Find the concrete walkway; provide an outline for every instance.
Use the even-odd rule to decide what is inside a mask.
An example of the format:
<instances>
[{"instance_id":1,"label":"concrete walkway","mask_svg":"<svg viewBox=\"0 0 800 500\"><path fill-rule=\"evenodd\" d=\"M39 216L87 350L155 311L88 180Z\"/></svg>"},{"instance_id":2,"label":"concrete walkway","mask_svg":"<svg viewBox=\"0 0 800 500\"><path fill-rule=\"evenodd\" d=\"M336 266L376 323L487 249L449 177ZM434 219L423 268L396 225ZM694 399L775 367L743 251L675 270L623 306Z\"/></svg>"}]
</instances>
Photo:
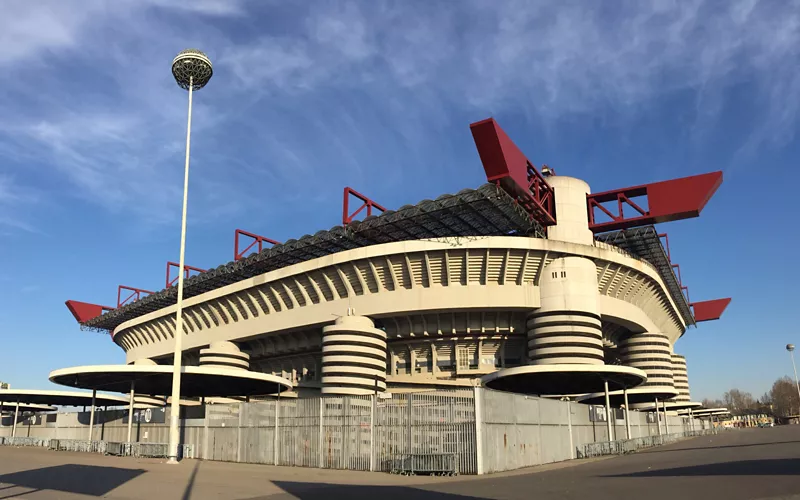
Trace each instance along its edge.
<instances>
[{"instance_id":1,"label":"concrete walkway","mask_svg":"<svg viewBox=\"0 0 800 500\"><path fill-rule=\"evenodd\" d=\"M589 461L574 461L496 475L448 478L395 476L386 474L193 461L187 460L176 466L170 466L158 461L50 451L41 449L0 447L0 498L47 499L109 498L118 499L293 499L338 498L375 500L431 498L564 499L596 500L630 498L685 500L696 498L711 499L800 498L800 426L732 431L716 436L695 438L671 445L627 456Z\"/></svg>"}]
</instances>

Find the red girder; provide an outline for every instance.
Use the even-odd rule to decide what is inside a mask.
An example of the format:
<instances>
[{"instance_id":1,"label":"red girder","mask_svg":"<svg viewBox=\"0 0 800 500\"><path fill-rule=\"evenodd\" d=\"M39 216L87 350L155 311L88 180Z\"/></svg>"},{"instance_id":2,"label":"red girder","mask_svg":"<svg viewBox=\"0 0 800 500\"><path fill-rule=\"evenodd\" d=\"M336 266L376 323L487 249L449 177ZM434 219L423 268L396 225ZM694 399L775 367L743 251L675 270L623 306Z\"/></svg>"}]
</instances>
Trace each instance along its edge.
<instances>
[{"instance_id":1,"label":"red girder","mask_svg":"<svg viewBox=\"0 0 800 500\"><path fill-rule=\"evenodd\" d=\"M245 257L245 254L249 251L257 244L257 253L262 251L264 242L274 245L282 244L275 240L239 229L235 229L234 261L237 261ZM248 237L254 240L246 247L240 251L240 236Z\"/></svg>"},{"instance_id":2,"label":"red girder","mask_svg":"<svg viewBox=\"0 0 800 500\"><path fill-rule=\"evenodd\" d=\"M596 233L685 219L699 216L700 212L722 183L723 177L722 171L709 173L587 195L590 230ZM595 208L599 210L612 220L597 222ZM638 197L646 197L647 210L632 200ZM625 206L634 211L635 215L627 217L623 210ZM616 206L610 210L601 204L616 201Z\"/></svg>"},{"instance_id":3,"label":"red girder","mask_svg":"<svg viewBox=\"0 0 800 500\"><path fill-rule=\"evenodd\" d=\"M147 295L153 294L154 292L142 289L120 285L118 287L118 293L117 308L121 307L127 303L136 301L142 298L142 294ZM122 291L124 290L132 292L128 297L123 300L122 297Z\"/></svg>"},{"instance_id":4,"label":"red girder","mask_svg":"<svg viewBox=\"0 0 800 500\"><path fill-rule=\"evenodd\" d=\"M360 193L349 187L344 188L343 210L342 223L344 227L351 223L360 212L366 208L367 212L367 217L371 216L373 208L383 212L387 211L384 207ZM363 203L354 212L350 213L349 210L349 204L350 196L353 196L359 199Z\"/></svg>"},{"instance_id":5,"label":"red girder","mask_svg":"<svg viewBox=\"0 0 800 500\"><path fill-rule=\"evenodd\" d=\"M519 204L529 212L534 219L544 226L555 225L556 215L554 199L554 191L542 175L492 118L470 124L471 132L487 177L487 181L495 183L516 199Z\"/></svg>"},{"instance_id":6,"label":"red girder","mask_svg":"<svg viewBox=\"0 0 800 500\"><path fill-rule=\"evenodd\" d=\"M179 269L180 267L179 263L171 262L167 262L166 275L166 288L170 288L172 286L178 281L179 275L174 278L171 278L171 270L173 267ZM199 273L207 272L206 270L191 266L184 265L184 279L188 279L192 271Z\"/></svg>"},{"instance_id":7,"label":"red girder","mask_svg":"<svg viewBox=\"0 0 800 500\"><path fill-rule=\"evenodd\" d=\"M691 305L694 311L695 321L698 322L718 320L732 300L731 298L724 298L720 299L717 299L693 303Z\"/></svg>"},{"instance_id":8,"label":"red girder","mask_svg":"<svg viewBox=\"0 0 800 500\"><path fill-rule=\"evenodd\" d=\"M103 313L115 309L111 307L94 304L71 300L67 300L65 303L69 310L77 321L80 323L84 323L103 314Z\"/></svg>"}]
</instances>

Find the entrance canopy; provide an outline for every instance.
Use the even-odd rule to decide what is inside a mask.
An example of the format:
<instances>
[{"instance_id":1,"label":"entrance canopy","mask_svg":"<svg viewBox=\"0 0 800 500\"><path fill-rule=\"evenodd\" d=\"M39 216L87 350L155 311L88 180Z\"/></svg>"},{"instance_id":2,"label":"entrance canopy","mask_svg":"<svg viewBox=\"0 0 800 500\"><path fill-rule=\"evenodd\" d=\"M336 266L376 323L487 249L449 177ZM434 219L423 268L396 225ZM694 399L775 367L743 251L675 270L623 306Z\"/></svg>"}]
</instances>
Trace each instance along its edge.
<instances>
[{"instance_id":1,"label":"entrance canopy","mask_svg":"<svg viewBox=\"0 0 800 500\"><path fill-rule=\"evenodd\" d=\"M610 389L628 388L638 386L647 379L646 372L635 368L615 365L596 365L561 364L557 365L528 365L500 370L482 377L481 382L485 387L496 390L525 394L545 396L549 395L582 394L604 391L604 384L607 380Z\"/></svg>"},{"instance_id":2,"label":"entrance canopy","mask_svg":"<svg viewBox=\"0 0 800 500\"><path fill-rule=\"evenodd\" d=\"M628 403L632 406L638 403L654 403L655 399L659 399L659 410L661 407L661 401L669 399L678 395L678 391L673 389L663 388L653 389L655 388L641 387L628 390ZM596 392L594 393L585 395L577 398L579 402L587 404L604 404L606 395L602 392ZM609 393L610 402L612 406L619 406L624 404L624 392L617 390ZM669 409L669 402L666 407Z\"/></svg>"},{"instance_id":3,"label":"entrance canopy","mask_svg":"<svg viewBox=\"0 0 800 500\"><path fill-rule=\"evenodd\" d=\"M53 382L61 385L123 393L130 392L133 386L135 393L156 396L169 396L172 391L172 365L94 365L60 369L50 373L49 379ZM293 385L289 380L273 375L245 370L230 369L211 367L185 366L181 368L181 397L193 398L206 397L249 396L274 394L291 389Z\"/></svg>"},{"instance_id":4,"label":"entrance canopy","mask_svg":"<svg viewBox=\"0 0 800 500\"><path fill-rule=\"evenodd\" d=\"M7 405L12 405L17 402L40 405L59 406L91 406L92 402L92 393L88 392L49 390L4 389L0 391L0 401ZM129 400L127 397L97 393L95 400L95 406L123 406L128 404Z\"/></svg>"},{"instance_id":5,"label":"entrance canopy","mask_svg":"<svg viewBox=\"0 0 800 500\"><path fill-rule=\"evenodd\" d=\"M688 415L688 411L681 411L691 409L695 411L691 412L696 415L696 408L702 407L702 403L698 402L671 402L667 401L665 404L667 411L679 411L685 415ZM633 409L641 411L656 411L655 405L651 403L652 404L642 404L632 405ZM664 405L659 400L659 411L663 409Z\"/></svg>"},{"instance_id":6,"label":"entrance canopy","mask_svg":"<svg viewBox=\"0 0 800 500\"><path fill-rule=\"evenodd\" d=\"M19 412L47 412L56 411L56 407L45 405L32 404L24 403L20 403L18 408ZM0 402L0 414L5 413L14 413L17 409L17 403Z\"/></svg>"}]
</instances>

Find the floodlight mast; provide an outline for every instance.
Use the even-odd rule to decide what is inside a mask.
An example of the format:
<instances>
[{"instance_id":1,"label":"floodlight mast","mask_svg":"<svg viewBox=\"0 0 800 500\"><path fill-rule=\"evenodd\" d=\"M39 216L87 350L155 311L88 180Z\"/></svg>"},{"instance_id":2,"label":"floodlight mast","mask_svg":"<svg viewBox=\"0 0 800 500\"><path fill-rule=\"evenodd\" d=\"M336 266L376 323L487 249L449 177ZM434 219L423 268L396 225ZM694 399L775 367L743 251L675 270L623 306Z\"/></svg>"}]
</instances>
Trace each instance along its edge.
<instances>
[{"instance_id":1,"label":"floodlight mast","mask_svg":"<svg viewBox=\"0 0 800 500\"><path fill-rule=\"evenodd\" d=\"M185 246L188 190L193 91L203 88L213 75L211 60L201 51L194 49L189 49L180 52L172 62L172 73L178 85L188 91L188 115L186 143L180 248L176 314L175 341L172 388L168 462L173 464L178 462L179 456L179 426L181 382L182 348L183 322L182 317L182 311L185 257Z\"/></svg>"}]
</instances>

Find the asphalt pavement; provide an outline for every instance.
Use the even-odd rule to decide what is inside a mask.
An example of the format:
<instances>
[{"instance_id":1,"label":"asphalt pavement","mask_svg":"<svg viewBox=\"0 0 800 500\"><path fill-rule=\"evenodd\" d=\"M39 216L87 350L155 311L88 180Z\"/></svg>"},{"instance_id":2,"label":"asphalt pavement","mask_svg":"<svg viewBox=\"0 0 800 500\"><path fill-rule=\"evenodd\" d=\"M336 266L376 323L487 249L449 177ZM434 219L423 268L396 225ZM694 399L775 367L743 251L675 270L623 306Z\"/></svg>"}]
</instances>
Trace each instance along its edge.
<instances>
[{"instance_id":1,"label":"asphalt pavement","mask_svg":"<svg viewBox=\"0 0 800 500\"><path fill-rule=\"evenodd\" d=\"M619 457L567 462L494 475L449 478L392 476L388 474L194 461L188 460L174 466L158 461L50 451L45 449L0 447L0 499L84 499L88 498L205 500L210 499L348 499L391 500L441 499L450 500L474 498L542 500L559 499L602 500L637 498L673 500L800 499L800 426L728 431L716 436L694 438L671 445Z\"/></svg>"}]
</instances>

